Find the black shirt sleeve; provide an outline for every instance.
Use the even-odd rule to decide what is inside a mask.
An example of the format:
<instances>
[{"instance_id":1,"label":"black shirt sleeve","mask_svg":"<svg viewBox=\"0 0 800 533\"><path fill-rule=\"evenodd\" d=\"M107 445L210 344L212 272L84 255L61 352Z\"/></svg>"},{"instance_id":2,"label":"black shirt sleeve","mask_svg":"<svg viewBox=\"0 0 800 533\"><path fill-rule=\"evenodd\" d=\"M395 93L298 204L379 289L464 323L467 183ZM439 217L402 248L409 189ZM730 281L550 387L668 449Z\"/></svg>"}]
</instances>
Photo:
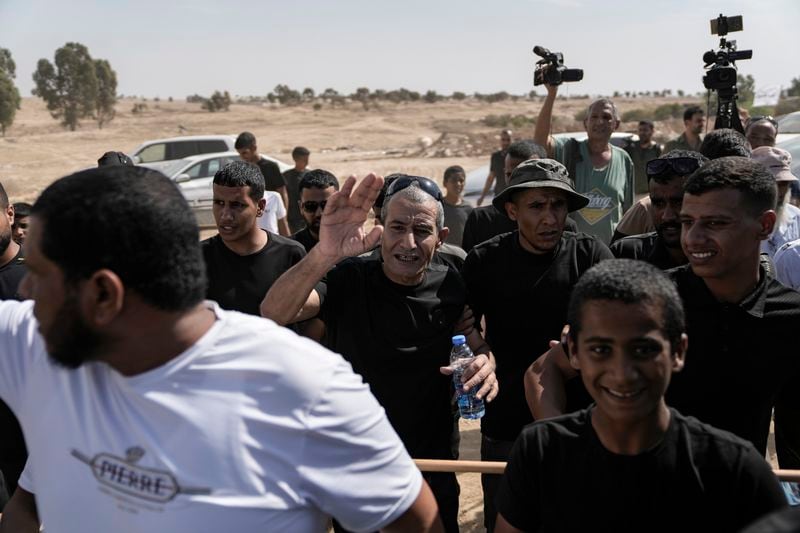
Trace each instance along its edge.
<instances>
[{"instance_id":1,"label":"black shirt sleeve","mask_svg":"<svg viewBox=\"0 0 800 533\"><path fill-rule=\"evenodd\" d=\"M769 513L787 507L788 503L784 492L770 466L751 444L743 448L738 469L741 474L735 484L737 501L730 502L731 511L739 514L738 524L748 524Z\"/></svg>"},{"instance_id":2,"label":"black shirt sleeve","mask_svg":"<svg viewBox=\"0 0 800 533\"><path fill-rule=\"evenodd\" d=\"M279 166L274 162L263 158L259 160L258 165L264 177L266 190L271 191L275 191L280 188L286 186L286 182L280 171Z\"/></svg>"},{"instance_id":3,"label":"black shirt sleeve","mask_svg":"<svg viewBox=\"0 0 800 533\"><path fill-rule=\"evenodd\" d=\"M477 217L477 209L470 212L467 218L464 226L461 247L465 252L469 253L476 244L475 239L476 225L478 224Z\"/></svg>"},{"instance_id":4,"label":"black shirt sleeve","mask_svg":"<svg viewBox=\"0 0 800 533\"><path fill-rule=\"evenodd\" d=\"M538 493L540 488L538 481L539 466L541 459L538 439L540 433L529 428L523 432L517 440L513 448L504 473L499 485L495 500L496 508L509 524L518 529L525 531L539 531L541 526L541 511L539 507L541 499Z\"/></svg>"}]
</instances>

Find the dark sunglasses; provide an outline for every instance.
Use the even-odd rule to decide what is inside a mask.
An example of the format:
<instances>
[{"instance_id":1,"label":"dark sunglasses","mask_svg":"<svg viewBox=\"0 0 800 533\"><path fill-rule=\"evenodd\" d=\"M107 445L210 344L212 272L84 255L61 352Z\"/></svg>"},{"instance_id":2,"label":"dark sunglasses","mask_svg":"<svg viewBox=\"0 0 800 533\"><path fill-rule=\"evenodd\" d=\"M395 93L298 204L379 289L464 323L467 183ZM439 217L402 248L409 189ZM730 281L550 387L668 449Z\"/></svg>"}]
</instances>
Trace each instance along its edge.
<instances>
[{"instance_id":1,"label":"dark sunglasses","mask_svg":"<svg viewBox=\"0 0 800 533\"><path fill-rule=\"evenodd\" d=\"M764 116L754 116L748 119L747 124L748 127L753 124L760 121L765 120L769 122L778 129L778 123L772 116L766 115Z\"/></svg>"},{"instance_id":2,"label":"dark sunglasses","mask_svg":"<svg viewBox=\"0 0 800 533\"><path fill-rule=\"evenodd\" d=\"M685 157L654 159L647 162L646 167L646 173L648 177L656 177L668 172L680 176L685 176L691 174L699 168L700 163L697 159Z\"/></svg>"},{"instance_id":3,"label":"dark sunglasses","mask_svg":"<svg viewBox=\"0 0 800 533\"><path fill-rule=\"evenodd\" d=\"M386 198L416 183L420 189L428 194L438 201L442 202L442 194L440 189L436 183L428 178L413 176L402 176L394 180L389 186L385 195Z\"/></svg>"},{"instance_id":4,"label":"dark sunglasses","mask_svg":"<svg viewBox=\"0 0 800 533\"><path fill-rule=\"evenodd\" d=\"M308 213L315 213L319 209L324 210L327 203L327 199L319 202L315 201L307 201L302 203L301 205L304 211Z\"/></svg>"}]
</instances>

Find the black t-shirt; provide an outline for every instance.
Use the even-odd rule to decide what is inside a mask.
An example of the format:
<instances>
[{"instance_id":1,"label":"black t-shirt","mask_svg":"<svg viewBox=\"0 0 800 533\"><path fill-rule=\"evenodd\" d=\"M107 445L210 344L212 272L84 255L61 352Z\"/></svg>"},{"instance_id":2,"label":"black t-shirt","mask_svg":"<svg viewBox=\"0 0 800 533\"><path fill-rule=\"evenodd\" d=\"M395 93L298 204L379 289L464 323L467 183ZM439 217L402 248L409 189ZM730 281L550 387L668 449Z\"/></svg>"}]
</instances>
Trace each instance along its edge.
<instances>
[{"instance_id":1,"label":"black t-shirt","mask_svg":"<svg viewBox=\"0 0 800 533\"><path fill-rule=\"evenodd\" d=\"M310 252L310 251L319 241L313 237L308 227L305 227L291 236L292 239L300 243L305 249L306 253Z\"/></svg>"},{"instance_id":2,"label":"black t-shirt","mask_svg":"<svg viewBox=\"0 0 800 533\"><path fill-rule=\"evenodd\" d=\"M781 435L778 457L781 468L800 468L800 353L797 347L797 333L800 329L800 294L784 286L763 272L757 288L738 305L722 303L716 300L703 281L687 265L668 272L676 284L685 308L689 344L685 366L681 372L674 374L666 395L667 403L684 413L719 428L729 431L753 443L763 455L766 451L772 408L775 407L775 432Z\"/></svg>"},{"instance_id":3,"label":"black t-shirt","mask_svg":"<svg viewBox=\"0 0 800 533\"><path fill-rule=\"evenodd\" d=\"M460 275L446 265L429 265L422 284L415 286L403 286L392 282L383 273L382 262L373 258L359 257L346 260L336 266L316 288L321 300L320 317L326 324L325 345L344 356L368 384L412 457L452 459L451 439L454 428L450 401L452 394L451 377L440 374L439 367L448 365L454 325L461 316L465 303L465 288Z\"/></svg>"},{"instance_id":4,"label":"black t-shirt","mask_svg":"<svg viewBox=\"0 0 800 533\"><path fill-rule=\"evenodd\" d=\"M680 266L686 263L675 264L663 242L656 232L652 232L644 234L629 236L620 239L614 242L610 245L610 249L616 258L621 258L643 260L653 265L662 270L666 270Z\"/></svg>"},{"instance_id":5,"label":"black t-shirt","mask_svg":"<svg viewBox=\"0 0 800 533\"><path fill-rule=\"evenodd\" d=\"M499 150L491 154L490 163L490 171L494 173L495 182L494 189L494 195L496 196L500 194L507 186L505 172L505 157L507 153L505 150Z\"/></svg>"},{"instance_id":6,"label":"black t-shirt","mask_svg":"<svg viewBox=\"0 0 800 533\"><path fill-rule=\"evenodd\" d=\"M18 252L11 261L0 267L0 300L14 299L18 301L22 299L18 292L19 286L26 272L23 249L21 246Z\"/></svg>"},{"instance_id":7,"label":"black t-shirt","mask_svg":"<svg viewBox=\"0 0 800 533\"><path fill-rule=\"evenodd\" d=\"M496 498L497 509L512 526L525 531L611 531L620 532L737 531L759 517L788 504L770 467L749 443L729 433L721 431L671 409L670 425L662 441L650 450L634 456L619 455L606 450L591 424L591 409L536 423L526 428L514 446Z\"/></svg>"},{"instance_id":8,"label":"black t-shirt","mask_svg":"<svg viewBox=\"0 0 800 533\"><path fill-rule=\"evenodd\" d=\"M486 339L491 347L497 363L496 373L501 391L491 403L487 404L481 427L483 433L489 437L513 442L524 425L533 420L524 395L523 376L529 365L548 349L550 340L559 338L567 317L567 306L572 289L582 274L596 263L613 256L602 241L588 234L565 232L556 250L547 254L533 254L523 249L519 242L519 233L515 231L494 238L477 246L468 255L462 273L468 289L469 302L478 324L482 315L486 321ZM577 405L584 405L587 397L578 395ZM581 390L572 380L567 386ZM577 394L569 394L570 399Z\"/></svg>"},{"instance_id":9,"label":"black t-shirt","mask_svg":"<svg viewBox=\"0 0 800 533\"><path fill-rule=\"evenodd\" d=\"M216 301L223 309L240 311L249 314L260 315L259 306L270 287L280 276L306 255L301 244L291 239L268 232L268 244L258 252L245 256L241 256L230 250L224 243L218 234L202 242L202 246L208 279L207 298Z\"/></svg>"},{"instance_id":10,"label":"black t-shirt","mask_svg":"<svg viewBox=\"0 0 800 533\"><path fill-rule=\"evenodd\" d=\"M272 161L261 157L258 162L257 165L261 171L265 181L265 189L269 191L277 191L279 188L287 186L278 164Z\"/></svg>"},{"instance_id":11,"label":"black t-shirt","mask_svg":"<svg viewBox=\"0 0 800 533\"><path fill-rule=\"evenodd\" d=\"M23 469L27 458L27 452L21 428L15 416L6 403L0 400L0 471L5 479L9 494L13 492L17 485L17 480ZM18 252L13 259L0 268L0 300L22 299L19 294L18 288L26 272L23 249L21 246ZM0 504L4 503L2 490L0 490Z\"/></svg>"},{"instance_id":12,"label":"black t-shirt","mask_svg":"<svg viewBox=\"0 0 800 533\"><path fill-rule=\"evenodd\" d=\"M299 207L300 194L299 193L299 183L306 171L299 171L294 168L285 171L282 175L286 186L288 198L287 219L291 233L296 233L302 229L306 224Z\"/></svg>"},{"instance_id":13,"label":"black t-shirt","mask_svg":"<svg viewBox=\"0 0 800 533\"><path fill-rule=\"evenodd\" d=\"M468 252L477 245L496 236L513 231L517 229L517 223L504 214L499 211L492 205L474 208L468 215L464 227L461 247ZM565 231L577 233L577 225L573 219L568 216L566 220Z\"/></svg>"}]
</instances>

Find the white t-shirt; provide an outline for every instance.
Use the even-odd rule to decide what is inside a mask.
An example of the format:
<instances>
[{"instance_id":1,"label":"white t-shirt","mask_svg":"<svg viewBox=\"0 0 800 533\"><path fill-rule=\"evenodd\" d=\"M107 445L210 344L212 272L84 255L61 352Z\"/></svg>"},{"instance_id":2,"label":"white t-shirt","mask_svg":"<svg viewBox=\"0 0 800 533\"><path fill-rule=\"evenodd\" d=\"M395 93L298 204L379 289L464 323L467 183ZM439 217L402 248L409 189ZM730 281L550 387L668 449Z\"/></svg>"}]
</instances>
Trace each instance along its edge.
<instances>
[{"instance_id":1,"label":"white t-shirt","mask_svg":"<svg viewBox=\"0 0 800 533\"><path fill-rule=\"evenodd\" d=\"M262 216L257 218L259 226L264 229L273 233L279 233L278 228L278 220L284 218L287 214L281 195L274 191L265 191L264 198L266 201L266 206Z\"/></svg>"},{"instance_id":2,"label":"white t-shirt","mask_svg":"<svg viewBox=\"0 0 800 533\"><path fill-rule=\"evenodd\" d=\"M0 302L0 394L20 419L29 449L29 466L23 486L35 492L41 521L58 532L179 532L324 531L327 515L335 516L347 529L372 532L396 520L417 499L422 478L368 387L338 355L267 320L213 307L218 321L195 345L157 369L126 378L104 363L91 362L71 371L50 361L32 313L33 302Z\"/></svg>"},{"instance_id":3,"label":"white t-shirt","mask_svg":"<svg viewBox=\"0 0 800 533\"><path fill-rule=\"evenodd\" d=\"M800 239L784 243L774 255L775 275L776 279L786 286L796 290L800 290Z\"/></svg>"}]
</instances>

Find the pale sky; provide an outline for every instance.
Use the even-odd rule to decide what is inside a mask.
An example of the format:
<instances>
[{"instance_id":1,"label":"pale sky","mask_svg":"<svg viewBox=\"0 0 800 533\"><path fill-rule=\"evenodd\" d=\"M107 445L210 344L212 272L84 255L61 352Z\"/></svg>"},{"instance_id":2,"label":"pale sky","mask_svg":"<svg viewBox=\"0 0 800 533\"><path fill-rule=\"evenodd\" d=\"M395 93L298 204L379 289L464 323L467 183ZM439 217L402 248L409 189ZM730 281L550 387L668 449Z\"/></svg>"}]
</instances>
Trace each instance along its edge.
<instances>
[{"instance_id":1,"label":"pale sky","mask_svg":"<svg viewBox=\"0 0 800 533\"><path fill-rule=\"evenodd\" d=\"M94 58L108 59L118 76L120 94L183 98L194 93L208 95L215 90L228 90L235 95L264 95L281 82L299 90L310 86L318 92L330 87L346 94L361 86L390 90L402 87L423 92L431 88L442 94L507 91L519 95L532 89L532 71L536 58L530 50L536 44L564 53L566 66L585 69L584 81L569 86L570 93L608 94L630 90L682 89L692 93L702 90L702 54L718 45L719 39L709 33L709 20L720 14L744 16L744 31L728 35L743 49L753 49L753 60L738 62L740 73L754 75L758 87L785 85L800 74L800 0L336 0L223 2L208 0L0 0L0 47L9 48L17 65L17 86L28 97L33 86L32 74L40 57L53 61L55 49L72 40L85 44Z\"/></svg>"}]
</instances>

